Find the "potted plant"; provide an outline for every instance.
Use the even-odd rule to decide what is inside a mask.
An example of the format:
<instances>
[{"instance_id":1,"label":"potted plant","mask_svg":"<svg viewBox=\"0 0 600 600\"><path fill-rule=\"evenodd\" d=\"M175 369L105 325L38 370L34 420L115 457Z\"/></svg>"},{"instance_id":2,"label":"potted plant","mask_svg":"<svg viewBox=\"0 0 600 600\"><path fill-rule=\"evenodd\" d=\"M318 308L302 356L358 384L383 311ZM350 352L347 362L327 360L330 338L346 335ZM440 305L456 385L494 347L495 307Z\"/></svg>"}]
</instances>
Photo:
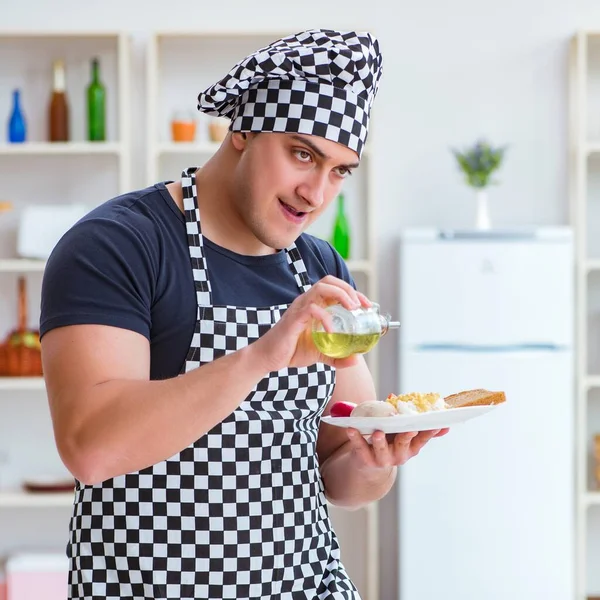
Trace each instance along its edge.
<instances>
[{"instance_id":1,"label":"potted plant","mask_svg":"<svg viewBox=\"0 0 600 600\"><path fill-rule=\"evenodd\" d=\"M506 147L494 147L484 140L480 140L473 146L462 152L452 148L452 151L457 160L460 169L464 175L467 185L474 189L476 193L477 208L476 225L477 229L490 229L490 224L487 187L498 182L492 181L492 174L500 168L506 151Z\"/></svg>"}]
</instances>

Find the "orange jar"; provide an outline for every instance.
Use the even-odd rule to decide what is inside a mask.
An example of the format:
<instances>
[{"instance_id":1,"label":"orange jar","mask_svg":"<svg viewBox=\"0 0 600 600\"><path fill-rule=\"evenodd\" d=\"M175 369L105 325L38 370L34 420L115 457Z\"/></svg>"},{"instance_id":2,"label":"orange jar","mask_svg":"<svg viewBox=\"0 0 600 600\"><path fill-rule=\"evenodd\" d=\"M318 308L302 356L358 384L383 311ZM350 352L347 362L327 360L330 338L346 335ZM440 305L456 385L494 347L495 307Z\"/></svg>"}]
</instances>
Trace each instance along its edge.
<instances>
[{"instance_id":1,"label":"orange jar","mask_svg":"<svg viewBox=\"0 0 600 600\"><path fill-rule=\"evenodd\" d=\"M175 142L192 142L195 140L196 132L196 121L188 113L176 113L171 122L171 130L172 140Z\"/></svg>"}]
</instances>

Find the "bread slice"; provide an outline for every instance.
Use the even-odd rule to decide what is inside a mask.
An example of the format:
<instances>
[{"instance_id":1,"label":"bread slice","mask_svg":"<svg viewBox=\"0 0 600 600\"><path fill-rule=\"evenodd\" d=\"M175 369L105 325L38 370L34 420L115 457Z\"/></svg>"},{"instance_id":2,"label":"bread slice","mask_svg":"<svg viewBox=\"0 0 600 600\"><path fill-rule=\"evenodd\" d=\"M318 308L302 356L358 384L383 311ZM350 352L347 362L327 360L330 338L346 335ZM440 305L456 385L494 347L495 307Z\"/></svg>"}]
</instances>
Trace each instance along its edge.
<instances>
[{"instance_id":1,"label":"bread slice","mask_svg":"<svg viewBox=\"0 0 600 600\"><path fill-rule=\"evenodd\" d=\"M484 389L476 389L472 390L467 390L448 396L444 399L448 408L454 408L471 406L492 405L504 403L506 400L505 393L500 391L491 391Z\"/></svg>"}]
</instances>

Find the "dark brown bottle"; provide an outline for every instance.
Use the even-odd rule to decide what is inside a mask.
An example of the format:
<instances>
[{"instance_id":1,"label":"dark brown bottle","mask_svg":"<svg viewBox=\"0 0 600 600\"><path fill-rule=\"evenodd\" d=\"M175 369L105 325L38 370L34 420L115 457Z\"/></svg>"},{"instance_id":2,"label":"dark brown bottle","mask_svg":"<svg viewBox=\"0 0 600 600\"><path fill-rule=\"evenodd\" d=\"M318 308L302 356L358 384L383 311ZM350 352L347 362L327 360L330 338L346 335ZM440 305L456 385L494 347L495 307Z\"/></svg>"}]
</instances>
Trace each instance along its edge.
<instances>
[{"instance_id":1,"label":"dark brown bottle","mask_svg":"<svg viewBox=\"0 0 600 600\"><path fill-rule=\"evenodd\" d=\"M65 69L63 60L55 60L53 67L54 77L52 93L49 110L49 142L64 142L69 141L69 111L66 94L65 85Z\"/></svg>"}]
</instances>

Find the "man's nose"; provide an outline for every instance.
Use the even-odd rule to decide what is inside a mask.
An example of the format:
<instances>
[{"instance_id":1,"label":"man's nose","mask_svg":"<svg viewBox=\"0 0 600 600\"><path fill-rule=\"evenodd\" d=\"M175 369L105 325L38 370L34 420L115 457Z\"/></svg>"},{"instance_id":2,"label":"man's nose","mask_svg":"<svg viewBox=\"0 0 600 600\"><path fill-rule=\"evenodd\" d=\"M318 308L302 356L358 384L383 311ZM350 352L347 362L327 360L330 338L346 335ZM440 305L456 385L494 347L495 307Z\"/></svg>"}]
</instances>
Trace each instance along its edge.
<instances>
[{"instance_id":1,"label":"man's nose","mask_svg":"<svg viewBox=\"0 0 600 600\"><path fill-rule=\"evenodd\" d=\"M327 174L315 172L311 174L310 178L303 182L297 189L299 196L314 209L318 208L323 204L325 197L325 192L327 184Z\"/></svg>"}]
</instances>

